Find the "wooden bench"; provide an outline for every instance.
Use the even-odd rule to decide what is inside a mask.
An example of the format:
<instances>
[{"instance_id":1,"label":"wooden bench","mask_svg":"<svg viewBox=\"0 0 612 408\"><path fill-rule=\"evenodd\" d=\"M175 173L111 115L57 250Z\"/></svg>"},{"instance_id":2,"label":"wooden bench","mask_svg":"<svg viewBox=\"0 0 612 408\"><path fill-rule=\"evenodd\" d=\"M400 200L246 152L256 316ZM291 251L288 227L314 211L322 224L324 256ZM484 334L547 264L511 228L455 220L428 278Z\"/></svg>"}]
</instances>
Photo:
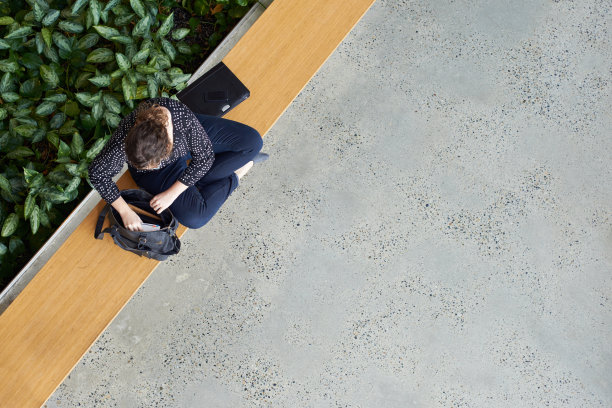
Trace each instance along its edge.
<instances>
[{"instance_id":1,"label":"wooden bench","mask_svg":"<svg viewBox=\"0 0 612 408\"><path fill-rule=\"evenodd\" d=\"M63 244L0 317L0 407L39 407L45 402L135 293L160 262L136 256L117 247L107 235L104 240L94 240L93 233L97 217L105 202L101 201ZM225 117L252 126L264 135L271 127L372 4L375 0L275 0L223 60L251 91L251 96ZM127 171L117 182L120 189L137 188ZM177 235L182 236L187 229L180 225Z\"/></svg>"}]
</instances>

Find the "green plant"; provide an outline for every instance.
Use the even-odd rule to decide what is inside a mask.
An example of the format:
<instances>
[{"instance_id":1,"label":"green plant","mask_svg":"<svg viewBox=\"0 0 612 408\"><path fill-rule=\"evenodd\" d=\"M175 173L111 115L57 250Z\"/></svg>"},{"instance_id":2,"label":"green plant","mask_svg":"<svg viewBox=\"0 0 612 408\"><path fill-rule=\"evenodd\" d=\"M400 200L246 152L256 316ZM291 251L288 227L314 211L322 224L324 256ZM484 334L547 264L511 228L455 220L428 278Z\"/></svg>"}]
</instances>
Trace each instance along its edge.
<instances>
[{"instance_id":1,"label":"green plant","mask_svg":"<svg viewBox=\"0 0 612 408\"><path fill-rule=\"evenodd\" d=\"M189 27L172 31L173 15L162 15L155 0L18 0L0 4L0 272L4 276L17 265L17 258L29 249L36 250L41 244L40 229L45 229L46 236L63 220L59 208L90 191L91 185L82 181L87 178L87 166L103 147L122 117L133 109L137 100L157 96L169 96L171 92L183 89L191 75L176 66L190 56L193 49L182 40L190 33Z\"/></svg>"},{"instance_id":2,"label":"green plant","mask_svg":"<svg viewBox=\"0 0 612 408\"><path fill-rule=\"evenodd\" d=\"M211 48L214 48L224 36L235 24L239 19L245 15L256 0L182 0L181 5L191 13L196 16L207 16L212 15L215 19L215 30L208 39ZM191 18L190 23L193 30L198 23L198 18Z\"/></svg>"}]
</instances>

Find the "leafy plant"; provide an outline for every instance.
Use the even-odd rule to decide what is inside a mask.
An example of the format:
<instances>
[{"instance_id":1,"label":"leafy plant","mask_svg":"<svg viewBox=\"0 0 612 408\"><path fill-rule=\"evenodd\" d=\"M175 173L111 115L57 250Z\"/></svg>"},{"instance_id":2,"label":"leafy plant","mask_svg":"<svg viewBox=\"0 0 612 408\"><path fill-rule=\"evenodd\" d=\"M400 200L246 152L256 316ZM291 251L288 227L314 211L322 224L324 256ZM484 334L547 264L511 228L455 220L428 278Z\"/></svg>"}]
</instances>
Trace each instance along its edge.
<instances>
[{"instance_id":1,"label":"leafy plant","mask_svg":"<svg viewBox=\"0 0 612 408\"><path fill-rule=\"evenodd\" d=\"M236 23L237 21L245 15L256 0L182 0L182 6L196 16L207 16L212 15L215 19L215 30L208 39L209 45L213 49L225 35ZM189 21L193 29L199 20L195 17Z\"/></svg>"},{"instance_id":2,"label":"leafy plant","mask_svg":"<svg viewBox=\"0 0 612 408\"><path fill-rule=\"evenodd\" d=\"M87 181L87 168L92 159L98 154L124 115L128 114L139 99L169 95L184 88L191 75L183 72L177 65L189 58L193 48L182 40L191 32L186 28L173 30L173 14L163 15L154 0L26 0L0 4L0 100L0 271L4 275L15 267L17 258L28 249L37 249L42 243L38 236L44 228L46 237L63 219L58 208L86 194L92 187Z\"/></svg>"}]
</instances>

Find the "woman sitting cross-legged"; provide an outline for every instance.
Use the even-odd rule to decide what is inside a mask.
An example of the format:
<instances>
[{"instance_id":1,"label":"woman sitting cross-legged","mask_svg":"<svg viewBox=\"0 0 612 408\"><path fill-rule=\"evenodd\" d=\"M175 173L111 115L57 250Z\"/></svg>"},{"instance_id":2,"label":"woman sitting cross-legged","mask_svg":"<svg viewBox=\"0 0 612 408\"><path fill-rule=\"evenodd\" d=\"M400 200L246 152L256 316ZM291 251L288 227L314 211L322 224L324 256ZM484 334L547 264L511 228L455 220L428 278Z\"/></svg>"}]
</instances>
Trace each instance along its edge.
<instances>
[{"instance_id":1,"label":"woman sitting cross-legged","mask_svg":"<svg viewBox=\"0 0 612 408\"><path fill-rule=\"evenodd\" d=\"M119 213L126 228L133 231L142 231L142 222L138 214L127 205L112 178L122 170L125 161L136 184L153 195L150 205L159 214L168 207L179 222L189 228L199 228L208 222L238 185L241 177L252 167L253 163L265 160L269 155L260 152L263 143L260 134L254 129L244 124L222 118L194 113L183 103L175 99L160 97L144 101L132 112L122 119L111 138L89 167L89 177L92 184L106 202L110 203Z\"/></svg>"}]
</instances>

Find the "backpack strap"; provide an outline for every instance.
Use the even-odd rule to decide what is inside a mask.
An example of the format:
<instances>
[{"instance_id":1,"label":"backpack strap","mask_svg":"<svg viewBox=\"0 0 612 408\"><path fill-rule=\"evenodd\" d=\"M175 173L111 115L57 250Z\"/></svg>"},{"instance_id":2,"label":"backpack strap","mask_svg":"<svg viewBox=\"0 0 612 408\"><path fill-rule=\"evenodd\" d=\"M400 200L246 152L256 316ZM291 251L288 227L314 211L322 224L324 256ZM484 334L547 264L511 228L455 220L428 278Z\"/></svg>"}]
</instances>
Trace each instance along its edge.
<instances>
[{"instance_id":1,"label":"backpack strap","mask_svg":"<svg viewBox=\"0 0 612 408\"><path fill-rule=\"evenodd\" d=\"M98 219L95 230L94 234L94 238L102 240L103 238L104 233L109 233L111 232L111 228L107 228L102 231L102 227L104 222L104 220L110 208L110 204L106 204L99 216Z\"/></svg>"}]
</instances>

